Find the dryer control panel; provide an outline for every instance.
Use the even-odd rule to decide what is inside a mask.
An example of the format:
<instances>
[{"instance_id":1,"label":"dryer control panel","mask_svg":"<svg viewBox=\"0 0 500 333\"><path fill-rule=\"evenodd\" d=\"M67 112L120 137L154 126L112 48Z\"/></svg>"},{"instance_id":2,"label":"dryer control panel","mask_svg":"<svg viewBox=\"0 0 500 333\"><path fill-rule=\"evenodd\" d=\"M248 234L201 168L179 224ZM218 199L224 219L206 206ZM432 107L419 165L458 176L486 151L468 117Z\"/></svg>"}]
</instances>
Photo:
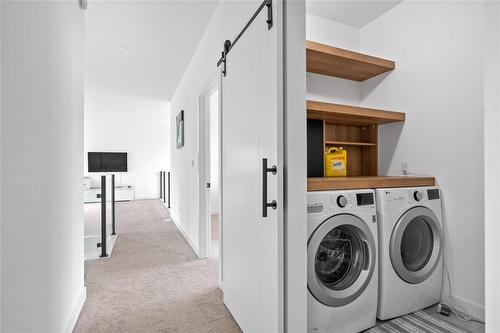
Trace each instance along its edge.
<instances>
[{"instance_id":1,"label":"dryer control panel","mask_svg":"<svg viewBox=\"0 0 500 333\"><path fill-rule=\"evenodd\" d=\"M436 200L440 199L439 189L435 188L436 189L429 189L427 190L427 194L428 200Z\"/></svg>"},{"instance_id":2,"label":"dryer control panel","mask_svg":"<svg viewBox=\"0 0 500 333\"><path fill-rule=\"evenodd\" d=\"M408 202L410 203L414 203L423 202L431 200L436 200L440 199L439 189L437 188L426 188L422 189L412 189L408 191L408 198L409 198Z\"/></svg>"},{"instance_id":3,"label":"dryer control panel","mask_svg":"<svg viewBox=\"0 0 500 333\"><path fill-rule=\"evenodd\" d=\"M439 206L441 204L440 199L440 192L438 187L416 187L414 188L395 188L381 189L377 190L377 198L380 202L382 209L387 210L399 209L406 206L427 205Z\"/></svg>"}]
</instances>

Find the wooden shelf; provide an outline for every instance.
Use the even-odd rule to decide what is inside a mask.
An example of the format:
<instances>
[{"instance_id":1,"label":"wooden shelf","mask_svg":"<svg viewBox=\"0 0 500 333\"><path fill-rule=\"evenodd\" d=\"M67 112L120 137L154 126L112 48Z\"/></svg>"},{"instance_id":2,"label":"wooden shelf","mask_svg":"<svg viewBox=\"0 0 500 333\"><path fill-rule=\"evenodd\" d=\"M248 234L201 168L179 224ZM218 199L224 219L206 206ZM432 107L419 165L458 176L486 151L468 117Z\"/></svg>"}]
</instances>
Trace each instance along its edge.
<instances>
[{"instance_id":1,"label":"wooden shelf","mask_svg":"<svg viewBox=\"0 0 500 333\"><path fill-rule=\"evenodd\" d=\"M329 103L309 100L307 102L307 118L312 119L323 120L337 124L342 124L354 126L364 126L384 124L394 122L405 121L406 118L405 113L381 110L377 109L360 107Z\"/></svg>"},{"instance_id":2,"label":"wooden shelf","mask_svg":"<svg viewBox=\"0 0 500 333\"><path fill-rule=\"evenodd\" d=\"M421 177L399 176L361 176L359 177L338 177L324 178L320 177L316 178L308 178L307 187L309 192L310 191L340 190L345 189L363 189L386 188L408 187L427 186L435 186L435 181L434 177Z\"/></svg>"},{"instance_id":3,"label":"wooden shelf","mask_svg":"<svg viewBox=\"0 0 500 333\"><path fill-rule=\"evenodd\" d=\"M387 188L426 186L435 186L435 179L431 177L420 177L398 176L392 177L378 176L378 125L396 122L403 122L407 119L405 113L307 100L307 122L308 176L308 191L352 189ZM311 41L306 41L307 71L320 74L356 81L363 81L395 69L396 62ZM323 177L325 169L325 152L330 145L343 146L347 153L347 177L337 177L327 178Z\"/></svg>"},{"instance_id":4,"label":"wooden shelf","mask_svg":"<svg viewBox=\"0 0 500 333\"><path fill-rule=\"evenodd\" d=\"M374 146L378 145L375 143L359 142L355 142L337 141L325 141L325 145L347 146Z\"/></svg>"},{"instance_id":5,"label":"wooden shelf","mask_svg":"<svg viewBox=\"0 0 500 333\"><path fill-rule=\"evenodd\" d=\"M331 46L311 41L306 41L307 72L309 72L327 75L355 81L363 81L394 69L396 65L394 61L384 59Z\"/></svg>"}]
</instances>

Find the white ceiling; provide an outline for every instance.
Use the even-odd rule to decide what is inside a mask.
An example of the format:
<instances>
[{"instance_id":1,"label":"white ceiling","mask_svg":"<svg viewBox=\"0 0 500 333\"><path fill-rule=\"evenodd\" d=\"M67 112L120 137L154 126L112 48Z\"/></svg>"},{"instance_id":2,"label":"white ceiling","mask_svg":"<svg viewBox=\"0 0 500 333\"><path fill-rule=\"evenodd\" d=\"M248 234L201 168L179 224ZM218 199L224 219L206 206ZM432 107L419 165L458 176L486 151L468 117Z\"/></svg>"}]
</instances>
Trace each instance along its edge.
<instances>
[{"instance_id":1,"label":"white ceiling","mask_svg":"<svg viewBox=\"0 0 500 333\"><path fill-rule=\"evenodd\" d=\"M325 0L307 0L306 4L307 12L311 14L359 28L361 28L383 14L403 1L404 0L380 1L359 1L355 0L347 1Z\"/></svg>"},{"instance_id":2,"label":"white ceiling","mask_svg":"<svg viewBox=\"0 0 500 333\"><path fill-rule=\"evenodd\" d=\"M205 0L201 1L90 1L86 13L86 72L87 88L93 89L97 86L107 89L117 90L127 94L153 99L170 100L189 63L198 43L216 8L218 1Z\"/></svg>"}]
</instances>

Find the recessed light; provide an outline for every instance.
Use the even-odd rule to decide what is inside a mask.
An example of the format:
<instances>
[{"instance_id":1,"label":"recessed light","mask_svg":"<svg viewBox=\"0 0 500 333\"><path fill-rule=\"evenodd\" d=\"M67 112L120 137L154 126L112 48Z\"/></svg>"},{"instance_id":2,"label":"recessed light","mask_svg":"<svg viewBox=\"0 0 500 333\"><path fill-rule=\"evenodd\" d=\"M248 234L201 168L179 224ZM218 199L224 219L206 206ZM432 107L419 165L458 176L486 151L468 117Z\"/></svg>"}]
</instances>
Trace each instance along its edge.
<instances>
[{"instance_id":1,"label":"recessed light","mask_svg":"<svg viewBox=\"0 0 500 333\"><path fill-rule=\"evenodd\" d=\"M123 46L120 46L118 47L119 51L123 52L127 51L127 48Z\"/></svg>"}]
</instances>

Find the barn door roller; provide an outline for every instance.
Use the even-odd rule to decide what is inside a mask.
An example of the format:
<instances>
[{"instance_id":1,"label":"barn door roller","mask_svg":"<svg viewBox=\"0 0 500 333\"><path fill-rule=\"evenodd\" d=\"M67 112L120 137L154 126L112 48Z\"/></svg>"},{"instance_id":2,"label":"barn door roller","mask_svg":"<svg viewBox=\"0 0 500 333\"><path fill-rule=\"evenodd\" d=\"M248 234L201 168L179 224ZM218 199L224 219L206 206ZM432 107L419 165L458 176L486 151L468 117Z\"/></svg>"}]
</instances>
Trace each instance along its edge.
<instances>
[{"instance_id":1,"label":"barn door roller","mask_svg":"<svg viewBox=\"0 0 500 333\"><path fill-rule=\"evenodd\" d=\"M226 64L227 56L230 51L235 45L248 28L259 14L265 6L267 8L267 18L266 22L268 26L268 30L272 29L273 24L272 11L272 0L264 0L250 19L246 24L242 30L233 41L227 40L224 42L222 54L220 58L217 63L217 67L223 64L222 72L225 77L226 75Z\"/></svg>"}]
</instances>

